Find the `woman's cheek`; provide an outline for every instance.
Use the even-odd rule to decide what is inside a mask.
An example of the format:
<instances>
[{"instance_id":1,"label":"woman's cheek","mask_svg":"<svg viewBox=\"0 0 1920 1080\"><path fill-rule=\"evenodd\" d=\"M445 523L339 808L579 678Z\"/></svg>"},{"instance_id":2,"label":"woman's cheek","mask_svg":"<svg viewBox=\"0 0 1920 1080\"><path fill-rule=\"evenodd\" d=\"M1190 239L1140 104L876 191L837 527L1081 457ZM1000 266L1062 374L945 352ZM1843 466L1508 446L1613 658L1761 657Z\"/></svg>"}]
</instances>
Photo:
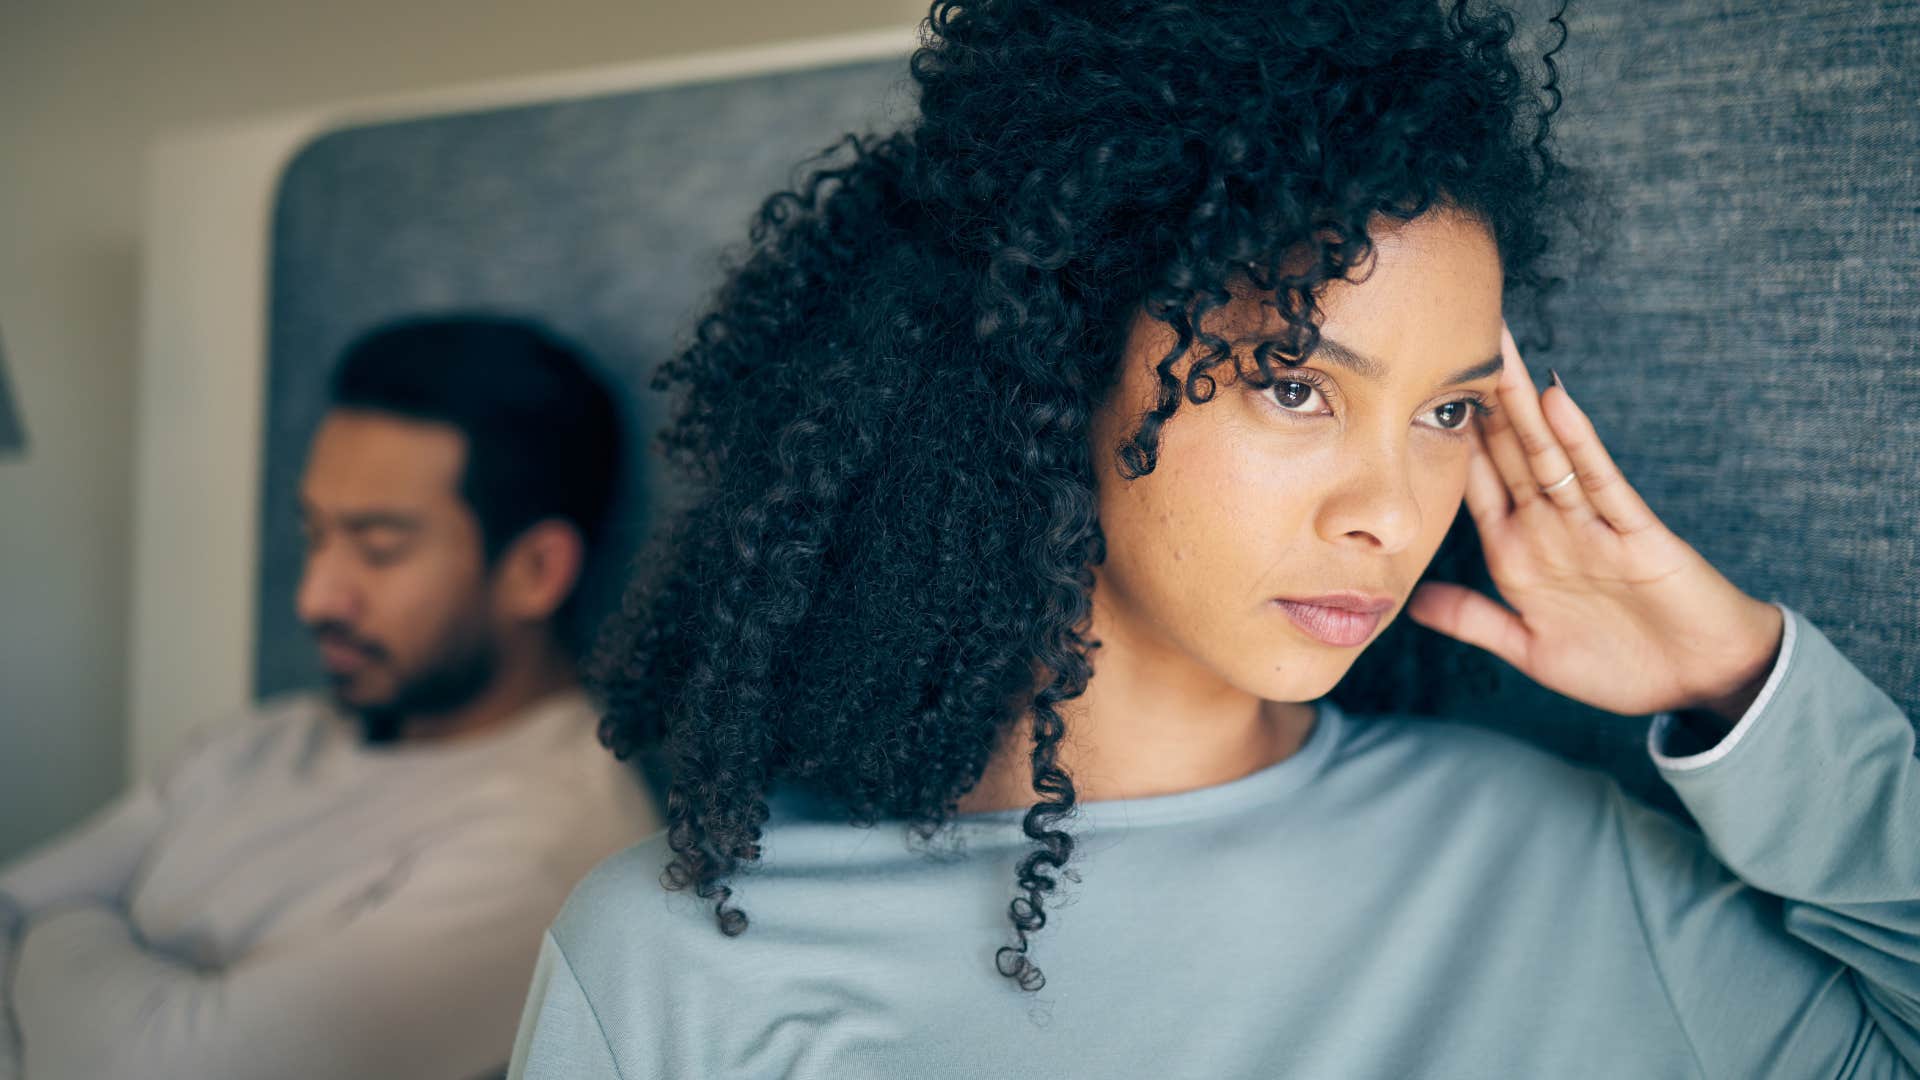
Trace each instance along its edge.
<instances>
[{"instance_id":1,"label":"woman's cheek","mask_svg":"<svg viewBox=\"0 0 1920 1080\"><path fill-rule=\"evenodd\" d=\"M1415 477L1414 484L1422 520L1420 541L1406 554L1424 567L1433 557L1459 515L1464 504L1467 470L1465 456L1458 463L1438 462Z\"/></svg>"}]
</instances>

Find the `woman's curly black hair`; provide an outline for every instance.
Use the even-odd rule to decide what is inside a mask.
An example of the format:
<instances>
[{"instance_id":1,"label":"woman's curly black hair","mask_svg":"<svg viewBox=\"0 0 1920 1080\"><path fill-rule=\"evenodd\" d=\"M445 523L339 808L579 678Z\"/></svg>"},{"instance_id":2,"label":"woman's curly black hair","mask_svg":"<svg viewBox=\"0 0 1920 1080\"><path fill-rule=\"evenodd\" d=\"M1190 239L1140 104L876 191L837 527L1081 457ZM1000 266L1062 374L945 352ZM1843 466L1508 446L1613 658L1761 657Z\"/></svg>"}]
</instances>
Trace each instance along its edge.
<instances>
[{"instance_id":1,"label":"woman's curly black hair","mask_svg":"<svg viewBox=\"0 0 1920 1080\"><path fill-rule=\"evenodd\" d=\"M1248 281L1272 296L1293 336L1258 352L1255 378L1273 379L1273 359L1296 364L1316 342L1320 292L1367 256L1377 215L1405 221L1437 206L1474 215L1492 228L1509 290L1539 307L1559 280L1542 262L1579 185L1549 147L1564 4L1539 86L1511 56L1514 16L1462 0L938 0L911 62L919 114L894 134L846 136L762 205L710 311L654 380L680 396L662 444L698 493L664 534L604 637L596 674L609 708L600 736L620 756L656 747L668 764L666 885L709 900L726 935L747 928L726 880L758 859L770 785L794 783L844 806L851 824L903 819L924 839L950 821L1015 719L1031 716L1033 802L1023 827L1036 846L1018 863L1012 941L995 955L999 971L1027 990L1044 982L1027 949L1075 843L1061 823L1075 805L1075 783L1060 763L1061 703L1082 694L1090 676L1089 592L1106 548L1096 513L1090 420L1114 382L1132 313L1142 309L1171 326L1179 343L1158 365L1158 401L1117 453L1124 476L1153 470L1159 430L1183 404L1207 401L1228 343L1195 327ZM1449 682L1490 688L1481 654L1402 620L1360 658L1333 696L1347 709L1430 713ZM1474 532L1462 516L1427 573L1447 581L1485 581Z\"/></svg>"}]
</instances>

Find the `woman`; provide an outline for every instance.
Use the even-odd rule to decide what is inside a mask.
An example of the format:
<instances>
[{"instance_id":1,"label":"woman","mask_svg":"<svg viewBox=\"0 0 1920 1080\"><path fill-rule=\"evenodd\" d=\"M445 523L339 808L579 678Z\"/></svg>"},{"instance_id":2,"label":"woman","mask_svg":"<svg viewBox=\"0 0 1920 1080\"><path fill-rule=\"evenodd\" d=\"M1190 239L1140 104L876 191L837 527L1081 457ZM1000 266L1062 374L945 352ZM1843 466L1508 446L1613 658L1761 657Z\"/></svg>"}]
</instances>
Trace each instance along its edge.
<instances>
[{"instance_id":1,"label":"woman","mask_svg":"<svg viewBox=\"0 0 1920 1080\"><path fill-rule=\"evenodd\" d=\"M638 586L613 647L606 739L619 754L659 745L673 762L668 829L583 882L547 939L516 1049L514 1075L545 1077L1492 1076L1877 1076L1920 1065L1920 778L1908 719L1795 610L1743 594L1661 523L1622 476L1564 385L1537 392L1501 309L1540 303L1554 282L1544 260L1581 198L1548 143L1555 67L1536 89L1509 53L1513 19L1459 2L936 3L914 69L921 115L765 203L746 259L661 382L685 395L666 444L704 488L671 539L671 570ZM1656 714L1647 747L1707 837L1624 796L1614 780L1475 726L1412 720L1473 667L1439 645L1489 651L1554 691L1622 715ZM1504 606L1471 586L1480 555Z\"/></svg>"}]
</instances>

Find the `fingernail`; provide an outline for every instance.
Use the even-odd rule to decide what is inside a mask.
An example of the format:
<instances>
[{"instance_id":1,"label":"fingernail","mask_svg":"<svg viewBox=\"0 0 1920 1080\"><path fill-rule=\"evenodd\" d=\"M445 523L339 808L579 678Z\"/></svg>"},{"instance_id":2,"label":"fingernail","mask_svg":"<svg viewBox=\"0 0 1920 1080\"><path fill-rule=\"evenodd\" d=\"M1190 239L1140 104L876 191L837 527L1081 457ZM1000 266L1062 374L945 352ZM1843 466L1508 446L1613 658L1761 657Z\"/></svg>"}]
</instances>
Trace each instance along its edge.
<instances>
[{"instance_id":1,"label":"fingernail","mask_svg":"<svg viewBox=\"0 0 1920 1080\"><path fill-rule=\"evenodd\" d=\"M1551 367L1549 368L1550 378L1550 386L1559 386L1570 396L1570 391L1567 391L1563 382L1558 375L1556 370Z\"/></svg>"}]
</instances>

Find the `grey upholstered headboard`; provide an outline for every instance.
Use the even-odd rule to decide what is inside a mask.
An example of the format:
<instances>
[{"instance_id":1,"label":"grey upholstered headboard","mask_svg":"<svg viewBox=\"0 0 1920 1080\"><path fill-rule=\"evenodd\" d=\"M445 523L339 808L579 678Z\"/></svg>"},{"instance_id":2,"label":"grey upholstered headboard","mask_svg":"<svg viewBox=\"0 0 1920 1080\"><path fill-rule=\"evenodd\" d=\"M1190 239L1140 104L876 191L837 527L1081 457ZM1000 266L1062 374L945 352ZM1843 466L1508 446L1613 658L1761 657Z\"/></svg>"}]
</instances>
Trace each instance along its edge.
<instances>
[{"instance_id":1,"label":"grey upholstered headboard","mask_svg":"<svg viewBox=\"0 0 1920 1080\"><path fill-rule=\"evenodd\" d=\"M1920 3L1909 0L1589 0L1571 13L1559 147L1607 181L1617 230L1608 263L1573 283L1556 306L1557 348L1529 359L1536 372L1555 365L1654 509L1744 589L1803 610L1912 715L1920 716L1920 176ZM335 132L312 145L288 171L275 230L257 690L266 693L310 678L306 646L287 608L299 560L292 491L328 361L355 331L387 314L487 303L535 311L592 347L629 388L681 332L714 280L715 252L742 239L747 212L803 154L880 118L889 87L898 108L904 64L886 62ZM1461 703L1473 718L1612 771L1644 798L1679 809L1643 755L1644 722L1597 713L1523 683L1494 703ZM638 389L633 406L649 431L654 412ZM597 587L610 597L618 576L601 567Z\"/></svg>"},{"instance_id":2,"label":"grey upholstered headboard","mask_svg":"<svg viewBox=\"0 0 1920 1080\"><path fill-rule=\"evenodd\" d=\"M690 328L696 309L717 283L721 250L745 242L748 218L764 196L786 185L792 166L848 131L892 127L911 90L901 58L346 129L319 137L291 162L281 186L274 222L254 689L257 696L319 682L314 652L291 611L302 558L295 500L307 442L324 410L325 379L337 354L356 333L391 316L475 307L537 315L591 352L627 399L632 482L602 556L590 570L586 620L616 603L625 563L643 536L666 481L646 447L661 417L646 382L652 368Z\"/></svg>"}]
</instances>

